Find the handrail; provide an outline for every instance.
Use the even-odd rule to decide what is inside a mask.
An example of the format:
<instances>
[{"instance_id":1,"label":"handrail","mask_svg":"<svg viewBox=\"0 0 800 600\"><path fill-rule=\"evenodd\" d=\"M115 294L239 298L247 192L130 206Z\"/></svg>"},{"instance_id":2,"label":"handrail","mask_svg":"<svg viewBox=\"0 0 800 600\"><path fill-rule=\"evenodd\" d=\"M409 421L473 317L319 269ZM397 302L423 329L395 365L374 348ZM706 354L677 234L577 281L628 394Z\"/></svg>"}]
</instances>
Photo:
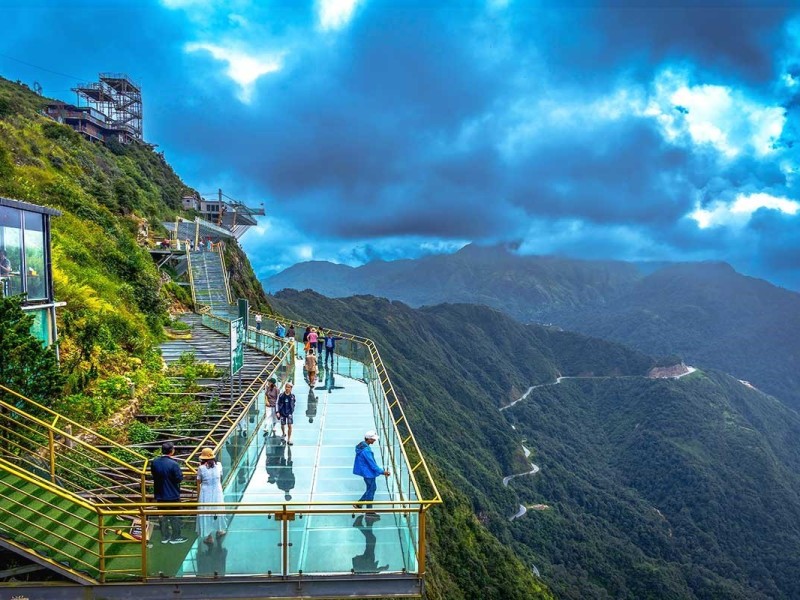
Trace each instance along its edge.
<instances>
[{"instance_id":1,"label":"handrail","mask_svg":"<svg viewBox=\"0 0 800 600\"><path fill-rule=\"evenodd\" d=\"M147 457L102 435L51 409L1 384L0 385L0 390L8 393L44 412L54 417L54 422L50 424L32 415L20 410L21 407L13 405L8 405L14 412L21 412L26 415L41 422L44 426L55 428L55 423L60 420L65 421L74 428L80 429L84 433L101 440L105 444L130 453L147 462ZM111 459L118 460L114 457L85 443L76 436L74 439L92 448L99 453L104 455ZM1 399L0 403L5 403ZM59 433L65 433L59 430Z\"/></svg>"},{"instance_id":2,"label":"handrail","mask_svg":"<svg viewBox=\"0 0 800 600\"><path fill-rule=\"evenodd\" d=\"M214 439L214 435L225 421L232 424L220 440L219 444L213 443L215 454L218 449L229 437L245 414L250 405L258 399L258 389L252 392L250 400L243 400L258 383L258 388L263 388L271 376L276 372L287 352L291 351L287 343L276 357L276 361L273 365L268 364L264 368L248 386L237 398L220 418L217 423L190 454L186 459L187 465L204 447L209 445L209 441ZM240 411L237 418L231 418L234 409L243 406L245 407Z\"/></svg>"},{"instance_id":3,"label":"handrail","mask_svg":"<svg viewBox=\"0 0 800 600\"><path fill-rule=\"evenodd\" d=\"M0 384L0 390L20 400L16 404L0 400L0 414L6 419L13 420L14 415L21 420L15 423L13 428L5 426L5 420L0 425L7 450L26 451L12 436L34 441L40 448L47 448L47 460L52 483L65 474L74 475L67 479L74 487L89 495L97 494L97 487L86 486L85 481L91 481L92 476L119 481L119 477L128 477L128 484L122 481L122 487L132 493L133 487L138 487L137 494L144 498L146 493L146 479L149 460L145 455L124 446ZM104 466L112 470L109 475L85 469L79 473L68 465L76 465L76 458L68 452L56 452L57 437L72 449L80 449L85 457L89 457L96 462L95 467ZM83 436L89 436L119 451L132 460L127 461L101 449L83 439ZM51 422L29 412L30 407L54 418ZM47 438L46 447L43 440L36 442L36 434ZM11 451L8 455L24 459L25 453L15 454ZM140 467L133 464L140 462ZM42 467L33 463L36 468Z\"/></svg>"},{"instance_id":4,"label":"handrail","mask_svg":"<svg viewBox=\"0 0 800 600\"><path fill-rule=\"evenodd\" d=\"M187 259L187 268L189 280L192 299L193 307L197 308L197 303L196 296L195 287L192 269L191 256L191 252L188 244L185 248L185 251Z\"/></svg>"},{"instance_id":5,"label":"handrail","mask_svg":"<svg viewBox=\"0 0 800 600\"><path fill-rule=\"evenodd\" d=\"M223 249L223 245L221 242L217 244L217 248L220 258L222 270L222 275L225 286L228 302L231 306L233 303L232 296L228 279L227 270L225 262Z\"/></svg>"},{"instance_id":6,"label":"handrail","mask_svg":"<svg viewBox=\"0 0 800 600\"><path fill-rule=\"evenodd\" d=\"M89 510L95 511L99 509L93 502L60 487L52 485L46 480L29 473L23 469L20 469L15 465L0 457L0 469L11 472L16 476L26 481L40 486L44 488L49 492L60 497L71 501ZM115 506L119 503L109 503L103 505L111 507Z\"/></svg>"}]
</instances>

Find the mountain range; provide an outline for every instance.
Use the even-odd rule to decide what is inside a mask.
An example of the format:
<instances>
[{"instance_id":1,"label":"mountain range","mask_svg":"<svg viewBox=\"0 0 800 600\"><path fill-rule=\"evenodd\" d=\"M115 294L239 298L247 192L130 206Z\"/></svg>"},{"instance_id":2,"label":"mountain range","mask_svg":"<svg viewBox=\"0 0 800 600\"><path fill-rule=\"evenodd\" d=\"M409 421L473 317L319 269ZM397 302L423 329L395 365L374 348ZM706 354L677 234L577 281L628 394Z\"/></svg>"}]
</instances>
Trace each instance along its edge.
<instances>
[{"instance_id":1,"label":"mountain range","mask_svg":"<svg viewBox=\"0 0 800 600\"><path fill-rule=\"evenodd\" d=\"M688 363L723 370L781 399L796 410L800 403L800 294L738 273L730 266L721 262L639 264L619 261L590 261L565 258L520 255L505 246L485 247L470 245L453 254L390 262L376 261L357 268L317 261L300 263L262 282L266 290L309 289L334 298L363 293L400 300L414 307L450 302L483 304L500 310L520 321L545 323L620 342L655 356L677 355Z\"/></svg>"}]
</instances>

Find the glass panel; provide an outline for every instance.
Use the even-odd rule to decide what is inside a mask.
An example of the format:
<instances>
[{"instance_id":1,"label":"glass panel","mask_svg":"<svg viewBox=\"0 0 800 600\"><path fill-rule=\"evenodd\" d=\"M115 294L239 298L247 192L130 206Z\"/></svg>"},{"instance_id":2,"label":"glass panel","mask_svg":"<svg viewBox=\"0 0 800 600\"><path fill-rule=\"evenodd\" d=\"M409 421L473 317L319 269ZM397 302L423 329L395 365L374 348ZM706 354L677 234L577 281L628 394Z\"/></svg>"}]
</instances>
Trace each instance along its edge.
<instances>
[{"instance_id":1,"label":"glass panel","mask_svg":"<svg viewBox=\"0 0 800 600\"><path fill-rule=\"evenodd\" d=\"M26 311L26 312L35 318L30 330L31 335L41 340L44 345L49 345L51 342L50 337L49 314L49 309L38 309L40 310Z\"/></svg>"},{"instance_id":2,"label":"glass panel","mask_svg":"<svg viewBox=\"0 0 800 600\"><path fill-rule=\"evenodd\" d=\"M0 290L4 296L22 294L22 281L20 275L22 264L22 248L21 211L8 207L0 206Z\"/></svg>"},{"instance_id":3,"label":"glass panel","mask_svg":"<svg viewBox=\"0 0 800 600\"><path fill-rule=\"evenodd\" d=\"M196 567L193 561L197 545L196 522L196 511L180 510L162 511L158 514L158 509L148 516L148 521L154 525L147 548L147 576L152 577L164 576L169 577L181 576L185 573L194 574ZM175 522L180 523L180 536L187 538L187 541L179 544L163 543L161 529L162 521L173 520L167 531L174 531Z\"/></svg>"},{"instance_id":4,"label":"glass panel","mask_svg":"<svg viewBox=\"0 0 800 600\"><path fill-rule=\"evenodd\" d=\"M294 521L289 521L289 575L295 575L301 572L306 575L324 574L369 573L416 571L416 559L409 527L416 524L417 514L397 513L386 511L366 513L334 512L304 515L297 513Z\"/></svg>"},{"instance_id":5,"label":"glass panel","mask_svg":"<svg viewBox=\"0 0 800 600\"><path fill-rule=\"evenodd\" d=\"M281 549L280 545L282 524L276 521L272 513L266 514L235 514L232 518L222 546L227 549L226 554L226 575L231 576L239 575L274 574L281 574ZM200 556L209 551L209 548L202 548Z\"/></svg>"},{"instance_id":6,"label":"glass panel","mask_svg":"<svg viewBox=\"0 0 800 600\"><path fill-rule=\"evenodd\" d=\"M240 511L229 510L217 515L226 520L227 532L223 538L216 537L211 545L198 538L193 528L188 525L181 534L191 538L188 542L179 545L161 544L157 526L154 543L148 550L148 576L158 576L161 572L165 575L182 577L193 576L203 577L249 575L261 575L280 573L281 557L279 544L281 533L280 523L276 523L271 512L260 509L261 514L247 514L247 508ZM194 517L187 517L186 524L193 523Z\"/></svg>"},{"instance_id":7,"label":"glass panel","mask_svg":"<svg viewBox=\"0 0 800 600\"><path fill-rule=\"evenodd\" d=\"M23 212L25 232L24 236L25 252L25 262L28 300L38 300L45 299L47 295L45 264L45 255L43 221L43 215L35 213Z\"/></svg>"}]
</instances>

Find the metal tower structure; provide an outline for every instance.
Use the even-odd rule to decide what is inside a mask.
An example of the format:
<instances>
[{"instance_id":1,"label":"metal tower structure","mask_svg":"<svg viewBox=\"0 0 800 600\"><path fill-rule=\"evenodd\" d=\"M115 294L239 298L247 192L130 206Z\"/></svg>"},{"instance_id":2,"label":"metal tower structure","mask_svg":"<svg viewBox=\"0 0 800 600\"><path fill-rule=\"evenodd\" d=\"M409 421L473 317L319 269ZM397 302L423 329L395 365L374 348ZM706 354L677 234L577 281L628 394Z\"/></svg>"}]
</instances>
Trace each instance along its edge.
<instances>
[{"instance_id":1,"label":"metal tower structure","mask_svg":"<svg viewBox=\"0 0 800 600\"><path fill-rule=\"evenodd\" d=\"M105 116L109 128L119 132L120 139L122 143L143 139L142 122L142 108L141 87L126 74L116 73L100 73L98 82L81 85L72 89L77 93L79 106L82 99Z\"/></svg>"}]
</instances>

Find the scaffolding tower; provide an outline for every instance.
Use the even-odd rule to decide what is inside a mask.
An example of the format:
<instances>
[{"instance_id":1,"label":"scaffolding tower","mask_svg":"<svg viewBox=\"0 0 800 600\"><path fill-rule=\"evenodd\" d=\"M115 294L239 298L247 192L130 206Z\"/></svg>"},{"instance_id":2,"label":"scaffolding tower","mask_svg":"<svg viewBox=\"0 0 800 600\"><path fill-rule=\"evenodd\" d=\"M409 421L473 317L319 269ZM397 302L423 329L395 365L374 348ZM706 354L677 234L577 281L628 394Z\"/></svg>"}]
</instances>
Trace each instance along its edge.
<instances>
[{"instance_id":1,"label":"scaffolding tower","mask_svg":"<svg viewBox=\"0 0 800 600\"><path fill-rule=\"evenodd\" d=\"M134 140L143 140L142 125L142 108L141 87L126 74L118 73L100 73L99 81L81 85L72 89L78 94L78 105L83 100L89 105L99 111L106 117L108 128L119 132L121 142L128 143Z\"/></svg>"}]
</instances>

